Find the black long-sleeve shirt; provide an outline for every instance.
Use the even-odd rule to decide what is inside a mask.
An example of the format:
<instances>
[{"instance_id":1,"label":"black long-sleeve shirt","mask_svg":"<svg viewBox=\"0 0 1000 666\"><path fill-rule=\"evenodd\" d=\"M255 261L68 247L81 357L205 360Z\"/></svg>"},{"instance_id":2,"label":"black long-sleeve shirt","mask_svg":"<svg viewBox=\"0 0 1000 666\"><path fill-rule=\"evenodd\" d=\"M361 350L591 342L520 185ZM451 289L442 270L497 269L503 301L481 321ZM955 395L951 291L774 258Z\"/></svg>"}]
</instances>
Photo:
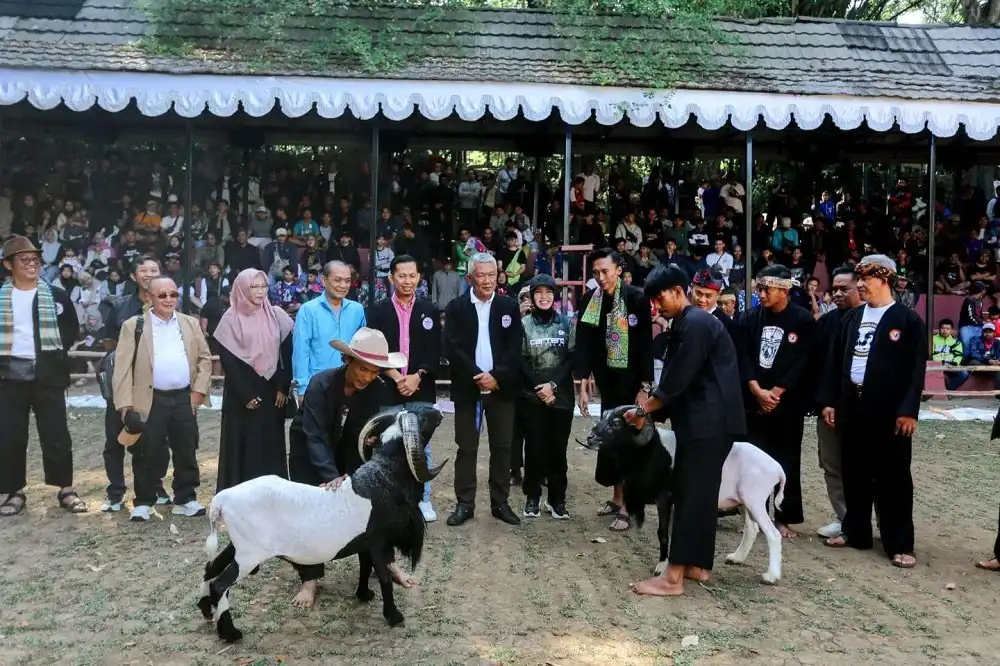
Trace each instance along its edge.
<instances>
[{"instance_id":1,"label":"black long-sleeve shirt","mask_svg":"<svg viewBox=\"0 0 1000 666\"><path fill-rule=\"evenodd\" d=\"M790 303L781 312L775 312L762 307L752 311L741 321L744 351L740 356L741 364L741 377L745 390L747 408L755 408L756 402L749 393L749 383L755 381L765 390L779 387L785 390L786 397L781 406L795 404L805 405L809 403L798 390L807 368L815 338L816 324L811 314L800 306Z\"/></svg>"},{"instance_id":2,"label":"black long-sleeve shirt","mask_svg":"<svg viewBox=\"0 0 1000 666\"><path fill-rule=\"evenodd\" d=\"M982 326L982 301L971 296L967 296L963 301L960 312L958 324L959 328L969 326Z\"/></svg>"}]
</instances>

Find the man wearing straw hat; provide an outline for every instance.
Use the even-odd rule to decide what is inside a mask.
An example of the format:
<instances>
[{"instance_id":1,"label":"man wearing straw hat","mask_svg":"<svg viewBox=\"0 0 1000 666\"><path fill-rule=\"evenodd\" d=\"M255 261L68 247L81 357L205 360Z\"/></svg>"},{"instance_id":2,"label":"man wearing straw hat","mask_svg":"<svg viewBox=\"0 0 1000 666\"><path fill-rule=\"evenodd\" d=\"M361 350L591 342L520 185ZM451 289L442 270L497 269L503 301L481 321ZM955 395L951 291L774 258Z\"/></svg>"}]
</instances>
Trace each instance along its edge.
<instances>
[{"instance_id":1,"label":"man wearing straw hat","mask_svg":"<svg viewBox=\"0 0 1000 666\"><path fill-rule=\"evenodd\" d=\"M51 287L41 278L41 253L26 237L14 236L3 245L3 265L10 276L0 287L0 412L3 416L3 425L0 429L0 518L16 516L23 511L26 503L25 496L29 414L34 412L41 446L45 483L59 488L57 499L60 506L71 513L84 513L88 508L73 489L73 467L72 444L67 422L64 392L69 385L70 371L67 351L79 334L79 325L74 307L65 291Z\"/></svg>"},{"instance_id":2,"label":"man wearing straw hat","mask_svg":"<svg viewBox=\"0 0 1000 666\"><path fill-rule=\"evenodd\" d=\"M289 473L291 481L313 485L337 487L346 475L354 472L363 464L356 444L363 425L384 408L394 404L394 392L390 382L380 374L385 370L397 370L407 366L408 360L405 354L390 351L385 336L378 330L362 327L354 334L349 343L335 338L328 343L344 357L344 365L313 374L305 391L299 410L290 426ZM314 604L319 580L324 574L324 564L312 565L294 565L303 585L292 602L298 606L309 609ZM404 574L394 562L389 570L395 582L405 588L415 585L416 581Z\"/></svg>"}]
</instances>

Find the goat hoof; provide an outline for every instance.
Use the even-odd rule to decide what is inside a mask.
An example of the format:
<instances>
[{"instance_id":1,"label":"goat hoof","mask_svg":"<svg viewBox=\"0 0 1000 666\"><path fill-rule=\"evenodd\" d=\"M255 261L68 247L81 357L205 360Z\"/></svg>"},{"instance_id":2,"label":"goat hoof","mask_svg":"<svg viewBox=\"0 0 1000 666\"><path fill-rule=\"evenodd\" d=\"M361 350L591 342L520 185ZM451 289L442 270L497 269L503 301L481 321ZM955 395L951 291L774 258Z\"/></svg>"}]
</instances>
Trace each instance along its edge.
<instances>
[{"instance_id":1,"label":"goat hoof","mask_svg":"<svg viewBox=\"0 0 1000 666\"><path fill-rule=\"evenodd\" d=\"M761 579L763 583L769 585L773 585L777 583L780 578L780 575L772 574L769 570L761 575Z\"/></svg>"},{"instance_id":2,"label":"goat hoof","mask_svg":"<svg viewBox=\"0 0 1000 666\"><path fill-rule=\"evenodd\" d=\"M726 556L724 560L726 564L737 565L742 565L744 562L738 558L735 554L731 554Z\"/></svg>"},{"instance_id":3,"label":"goat hoof","mask_svg":"<svg viewBox=\"0 0 1000 666\"><path fill-rule=\"evenodd\" d=\"M197 603L197 606L206 620L212 620L214 615L214 605L210 596L206 595L206 596L201 597Z\"/></svg>"},{"instance_id":4,"label":"goat hoof","mask_svg":"<svg viewBox=\"0 0 1000 666\"><path fill-rule=\"evenodd\" d=\"M356 594L356 598L361 602L370 602L375 597L375 593L370 589L365 589L363 590L359 590Z\"/></svg>"},{"instance_id":5,"label":"goat hoof","mask_svg":"<svg viewBox=\"0 0 1000 666\"><path fill-rule=\"evenodd\" d=\"M217 624L217 631L220 638L227 643L234 643L242 639L243 635L241 631L236 628L233 624L230 611L226 609L219 617Z\"/></svg>"},{"instance_id":6,"label":"goat hoof","mask_svg":"<svg viewBox=\"0 0 1000 666\"><path fill-rule=\"evenodd\" d=\"M653 572L657 575L661 575L667 568L670 562L666 561L660 561L655 567Z\"/></svg>"},{"instance_id":7,"label":"goat hoof","mask_svg":"<svg viewBox=\"0 0 1000 666\"><path fill-rule=\"evenodd\" d=\"M254 575L258 574L260 569L260 565L258 565L252 570L251 571L249 575Z\"/></svg>"},{"instance_id":8,"label":"goat hoof","mask_svg":"<svg viewBox=\"0 0 1000 666\"><path fill-rule=\"evenodd\" d=\"M387 613L385 617L391 627L403 626L404 622L404 616L398 610L394 610L394 611Z\"/></svg>"}]
</instances>

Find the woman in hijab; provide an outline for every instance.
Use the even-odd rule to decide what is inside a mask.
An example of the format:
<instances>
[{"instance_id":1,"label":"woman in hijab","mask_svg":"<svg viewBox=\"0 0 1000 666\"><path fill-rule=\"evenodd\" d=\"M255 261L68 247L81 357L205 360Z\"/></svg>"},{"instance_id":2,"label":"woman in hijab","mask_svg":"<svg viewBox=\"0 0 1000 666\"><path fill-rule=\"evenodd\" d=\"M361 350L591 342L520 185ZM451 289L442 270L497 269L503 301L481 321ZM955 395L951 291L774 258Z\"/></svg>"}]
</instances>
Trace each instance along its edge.
<instances>
[{"instance_id":1,"label":"woman in hijab","mask_svg":"<svg viewBox=\"0 0 1000 666\"><path fill-rule=\"evenodd\" d=\"M571 365L571 358L575 344L575 329L568 318L554 309L556 284L552 277L541 273L530 281L531 311L522 318L523 338L522 364L523 386L521 402L518 407L518 418L524 423L533 425L524 429L525 443L525 467L523 488L526 498L524 517L537 517L540 513L541 486L543 479L547 479L548 499L543 508L555 519L570 518L565 506L567 482L567 447L572 425L575 396Z\"/></svg>"},{"instance_id":2,"label":"woman in hijab","mask_svg":"<svg viewBox=\"0 0 1000 666\"><path fill-rule=\"evenodd\" d=\"M59 259L62 246L58 239L58 234L55 228L49 228L44 232L42 241L40 245L41 254L43 269L43 278L50 282L57 278L59 274Z\"/></svg>"},{"instance_id":3,"label":"woman in hijab","mask_svg":"<svg viewBox=\"0 0 1000 666\"><path fill-rule=\"evenodd\" d=\"M78 284L71 292L70 297L77 311L78 317L78 321L84 322L87 311L92 307L96 308L101 303L101 296L99 286L90 273L84 271L79 273Z\"/></svg>"},{"instance_id":4,"label":"woman in hijab","mask_svg":"<svg viewBox=\"0 0 1000 666\"><path fill-rule=\"evenodd\" d=\"M217 492L257 477L271 474L288 478L287 465L285 416L291 378L292 321L285 312L269 304L267 275L258 269L245 269L236 277L230 298L231 306L222 317L213 335L218 344L218 352L225 377L222 410Z\"/></svg>"}]
</instances>

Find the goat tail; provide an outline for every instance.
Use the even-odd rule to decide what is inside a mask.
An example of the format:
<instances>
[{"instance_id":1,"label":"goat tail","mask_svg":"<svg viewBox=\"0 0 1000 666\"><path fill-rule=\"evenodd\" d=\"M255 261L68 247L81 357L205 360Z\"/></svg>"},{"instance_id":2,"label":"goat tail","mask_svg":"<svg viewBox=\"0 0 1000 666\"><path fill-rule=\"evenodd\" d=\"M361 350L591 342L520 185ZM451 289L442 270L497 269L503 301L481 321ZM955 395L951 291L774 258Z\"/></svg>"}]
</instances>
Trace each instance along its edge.
<instances>
[{"instance_id":1,"label":"goat tail","mask_svg":"<svg viewBox=\"0 0 1000 666\"><path fill-rule=\"evenodd\" d=\"M222 518L222 507L217 498L212 501L208 515L210 524L210 532L205 543L205 550L208 556L212 559L218 552L219 545L218 532L218 527Z\"/></svg>"},{"instance_id":2,"label":"goat tail","mask_svg":"<svg viewBox=\"0 0 1000 666\"><path fill-rule=\"evenodd\" d=\"M782 469L778 486L778 490L774 498L773 504L775 511L780 509L784 499L784 491L786 483L786 477Z\"/></svg>"}]
</instances>

